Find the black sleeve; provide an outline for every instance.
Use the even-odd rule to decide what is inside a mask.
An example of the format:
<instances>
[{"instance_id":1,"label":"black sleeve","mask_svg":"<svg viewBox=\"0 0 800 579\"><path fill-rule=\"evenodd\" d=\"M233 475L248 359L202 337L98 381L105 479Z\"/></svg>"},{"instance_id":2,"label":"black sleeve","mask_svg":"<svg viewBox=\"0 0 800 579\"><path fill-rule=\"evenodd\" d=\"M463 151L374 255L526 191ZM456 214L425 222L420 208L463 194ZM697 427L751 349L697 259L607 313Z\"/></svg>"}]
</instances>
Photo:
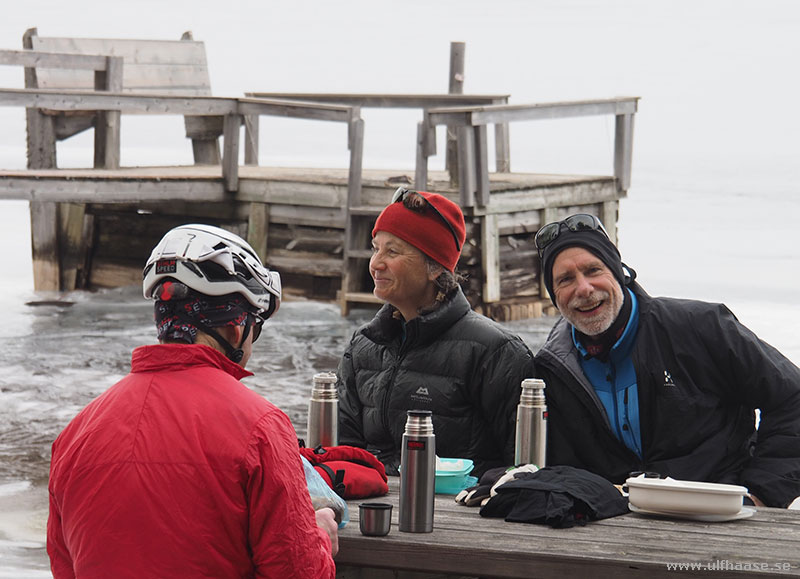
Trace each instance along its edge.
<instances>
[{"instance_id":1,"label":"black sleeve","mask_svg":"<svg viewBox=\"0 0 800 579\"><path fill-rule=\"evenodd\" d=\"M757 438L752 457L741 473L741 483L768 506L785 507L800 495L800 369L773 347L760 339L751 331L740 323L725 306L720 304L717 317L718 343L709 349L717 354L716 366L728 373L728 379L745 405L760 410Z\"/></svg>"},{"instance_id":2,"label":"black sleeve","mask_svg":"<svg viewBox=\"0 0 800 579\"><path fill-rule=\"evenodd\" d=\"M363 431L362 406L358 394L352 356L354 340L351 340L340 361L337 373L338 411L338 432L339 444L364 448L367 446Z\"/></svg>"}]
</instances>

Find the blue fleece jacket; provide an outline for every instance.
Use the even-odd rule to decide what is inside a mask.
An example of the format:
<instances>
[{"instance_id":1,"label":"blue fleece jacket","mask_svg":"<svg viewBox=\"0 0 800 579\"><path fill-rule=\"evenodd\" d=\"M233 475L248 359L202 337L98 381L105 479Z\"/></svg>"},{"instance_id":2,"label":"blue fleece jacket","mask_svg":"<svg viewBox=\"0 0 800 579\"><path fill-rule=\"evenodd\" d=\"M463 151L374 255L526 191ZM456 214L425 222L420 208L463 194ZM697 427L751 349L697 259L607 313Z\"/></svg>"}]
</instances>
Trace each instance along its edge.
<instances>
[{"instance_id":1,"label":"blue fleece jacket","mask_svg":"<svg viewBox=\"0 0 800 579\"><path fill-rule=\"evenodd\" d=\"M642 452L637 380L631 354L634 345L638 327L639 311L636 296L626 288L632 300L632 306L629 320L621 337L612 348L606 362L593 357L588 359L586 350L577 338L576 331L572 328L572 339L581 356L581 365L584 373L591 383L604 407L612 430L617 438L641 458Z\"/></svg>"}]
</instances>

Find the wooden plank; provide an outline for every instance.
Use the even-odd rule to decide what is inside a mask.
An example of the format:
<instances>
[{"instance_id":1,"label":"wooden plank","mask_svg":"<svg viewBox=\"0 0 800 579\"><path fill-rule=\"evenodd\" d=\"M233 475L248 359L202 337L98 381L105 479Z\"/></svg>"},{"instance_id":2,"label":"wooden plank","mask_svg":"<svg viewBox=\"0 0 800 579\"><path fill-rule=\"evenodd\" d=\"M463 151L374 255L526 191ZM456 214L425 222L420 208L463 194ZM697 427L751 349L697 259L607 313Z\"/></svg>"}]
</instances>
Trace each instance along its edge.
<instances>
[{"instance_id":1,"label":"wooden plank","mask_svg":"<svg viewBox=\"0 0 800 579\"><path fill-rule=\"evenodd\" d=\"M494 104L499 100L507 101L509 95L450 94L398 94L390 93L384 94L362 93L289 93L267 92L249 92L245 95L249 97L284 100L291 100L355 105L366 108L413 108L448 107L462 105Z\"/></svg>"},{"instance_id":2,"label":"wooden plank","mask_svg":"<svg viewBox=\"0 0 800 579\"><path fill-rule=\"evenodd\" d=\"M478 509L456 505L451 496L437 495L435 501L434 528L432 534L399 533L397 525L399 503L396 477L389 477L390 494L378 500L393 504L392 528L386 537L363 537L358 530L358 510L356 501L349 502L351 522L339 533L338 571L354 566L364 569L387 568L395 570L502 578L557 577L673 577L675 573L668 565L693 561L703 566L688 574L703 574L712 569L714 576L730 578L775 573L779 562L784 573L796 573L800 565L800 556L793 547L800 538L800 525L795 513L781 509L759 509L753 518L726 524L718 524L646 517L631 513L566 529L555 529L546 525L509 523L500 519L480 517ZM767 562L763 569L754 562Z\"/></svg>"},{"instance_id":3,"label":"wooden plank","mask_svg":"<svg viewBox=\"0 0 800 579\"><path fill-rule=\"evenodd\" d=\"M506 123L499 123L495 125L495 144L496 166L496 172L501 173L507 173L511 172L510 154L510 142L509 125ZM508 104L508 98L496 101L491 104Z\"/></svg>"},{"instance_id":4,"label":"wooden plank","mask_svg":"<svg viewBox=\"0 0 800 579\"><path fill-rule=\"evenodd\" d=\"M238 107L237 99L213 97L189 97L169 95L154 95L146 96L137 94L115 93L104 94L99 92L38 89L0 89L0 106L21 106L66 111L120 110L128 114L170 114L221 115L237 113Z\"/></svg>"},{"instance_id":5,"label":"wooden plank","mask_svg":"<svg viewBox=\"0 0 800 579\"><path fill-rule=\"evenodd\" d=\"M32 37L32 47L37 50L81 54L101 54L121 57L126 61L123 80L124 90L135 92L172 92L176 94L210 95L210 83L204 46L202 42L180 40L176 41L41 37L36 35ZM39 87L44 88L92 88L91 78L73 71L53 69L42 69L39 73Z\"/></svg>"},{"instance_id":6,"label":"wooden plank","mask_svg":"<svg viewBox=\"0 0 800 579\"><path fill-rule=\"evenodd\" d=\"M602 203L598 217L599 217L607 232L612 243L616 245L618 240L617 235L617 221L619 202L615 200L616 201L607 201Z\"/></svg>"},{"instance_id":7,"label":"wooden plank","mask_svg":"<svg viewBox=\"0 0 800 579\"><path fill-rule=\"evenodd\" d=\"M269 223L270 219L269 214L270 209L268 204L263 203L249 203L250 208L247 232L247 241L256 252L261 259L263 264L268 262L268 249Z\"/></svg>"},{"instance_id":8,"label":"wooden plank","mask_svg":"<svg viewBox=\"0 0 800 579\"><path fill-rule=\"evenodd\" d=\"M141 284L141 265L137 268L109 262L105 260L95 259L92 264L92 266L88 284L90 289L115 288Z\"/></svg>"},{"instance_id":9,"label":"wooden plank","mask_svg":"<svg viewBox=\"0 0 800 579\"><path fill-rule=\"evenodd\" d=\"M500 289L500 261L499 236L496 215L487 215L482 218L481 223L481 245L482 265L484 281L483 290L483 301L487 303L499 301L501 296Z\"/></svg>"},{"instance_id":10,"label":"wooden plank","mask_svg":"<svg viewBox=\"0 0 800 579\"><path fill-rule=\"evenodd\" d=\"M30 207L32 247L32 257L34 280L34 290L39 291L58 291L60 287L60 273L58 249L57 228L58 219L57 204L48 202L44 203L36 202L31 202Z\"/></svg>"},{"instance_id":11,"label":"wooden plank","mask_svg":"<svg viewBox=\"0 0 800 579\"><path fill-rule=\"evenodd\" d=\"M359 118L358 109L350 106L296 102L288 100L275 100L240 98L238 102L238 113L246 115L266 115L293 118L350 123L353 119Z\"/></svg>"},{"instance_id":12,"label":"wooden plank","mask_svg":"<svg viewBox=\"0 0 800 579\"><path fill-rule=\"evenodd\" d=\"M325 277L339 278L342 274L342 259L322 255L317 253L307 252L299 252L276 249L270 253L268 264L282 274L287 273L302 274Z\"/></svg>"},{"instance_id":13,"label":"wooden plank","mask_svg":"<svg viewBox=\"0 0 800 579\"><path fill-rule=\"evenodd\" d=\"M32 37L32 48L35 50L79 54L101 54L128 57L134 63L165 64L181 64L198 66L206 63L206 52L203 41L185 40L138 39L112 38L87 38L39 36L37 31Z\"/></svg>"},{"instance_id":14,"label":"wooden plank","mask_svg":"<svg viewBox=\"0 0 800 579\"><path fill-rule=\"evenodd\" d=\"M632 114L636 112L638 97L618 97L620 98L564 102L515 105L492 105L467 108L460 107L429 109L430 123L436 125L456 124L462 126L472 126L495 123L505 123L517 121L603 115L611 115Z\"/></svg>"},{"instance_id":15,"label":"wooden plank","mask_svg":"<svg viewBox=\"0 0 800 579\"><path fill-rule=\"evenodd\" d=\"M94 167L113 169L119 168L120 164L121 128L121 115L119 111L104 111L98 114L95 129L95 150ZM117 92L122 89L123 62L121 57L108 57L105 71L96 73L94 89L104 91Z\"/></svg>"},{"instance_id":16,"label":"wooden plank","mask_svg":"<svg viewBox=\"0 0 800 579\"><path fill-rule=\"evenodd\" d=\"M98 54L73 54L32 50L14 50L0 49L0 65L16 65L37 68L65 68L95 71L107 70L109 56Z\"/></svg>"},{"instance_id":17,"label":"wooden plank","mask_svg":"<svg viewBox=\"0 0 800 579\"><path fill-rule=\"evenodd\" d=\"M448 89L448 94L463 94L464 78L465 43L461 42L451 42L450 47L450 67ZM458 157L458 145L456 135L457 131L456 127L448 126L446 132L447 136L446 141L445 169L450 176L450 182L452 187L457 187L459 182Z\"/></svg>"},{"instance_id":18,"label":"wooden plank","mask_svg":"<svg viewBox=\"0 0 800 579\"><path fill-rule=\"evenodd\" d=\"M26 136L26 149L27 167L33 169L56 168L56 133L54 117L43 114L35 108L26 108L26 123L27 127Z\"/></svg>"},{"instance_id":19,"label":"wooden plank","mask_svg":"<svg viewBox=\"0 0 800 579\"><path fill-rule=\"evenodd\" d=\"M259 161L260 119L258 115L244 115L245 133L245 155L244 159L245 165L258 165Z\"/></svg>"},{"instance_id":20,"label":"wooden plank","mask_svg":"<svg viewBox=\"0 0 800 579\"><path fill-rule=\"evenodd\" d=\"M82 265L86 244L83 238L84 229L85 205L64 203L57 205L57 237L59 268L59 291L72 291L77 288L78 268Z\"/></svg>"},{"instance_id":21,"label":"wooden plank","mask_svg":"<svg viewBox=\"0 0 800 579\"><path fill-rule=\"evenodd\" d=\"M614 173L617 183L618 191L623 194L627 191L630 185L632 162L633 134L634 114L616 115L615 130Z\"/></svg>"},{"instance_id":22,"label":"wooden plank","mask_svg":"<svg viewBox=\"0 0 800 579\"><path fill-rule=\"evenodd\" d=\"M224 148L222 162L222 167L223 179L226 191L233 192L238 189L239 144L240 138L240 130L243 120L241 115L231 114L224 117Z\"/></svg>"},{"instance_id":23,"label":"wooden plank","mask_svg":"<svg viewBox=\"0 0 800 579\"><path fill-rule=\"evenodd\" d=\"M488 148L487 131L486 126L478 126L473 128L474 142L475 146L474 153L474 158L476 191L475 200L477 205L485 207L489 205L491 201L490 196L490 183L488 159Z\"/></svg>"},{"instance_id":24,"label":"wooden plank","mask_svg":"<svg viewBox=\"0 0 800 579\"><path fill-rule=\"evenodd\" d=\"M428 182L428 157L425 150L426 126L423 121L417 124L417 131L416 154L415 166L414 187L418 190L427 190Z\"/></svg>"},{"instance_id":25,"label":"wooden plank","mask_svg":"<svg viewBox=\"0 0 800 579\"><path fill-rule=\"evenodd\" d=\"M459 182L459 198L461 209L475 206L475 195L476 185L475 178L476 174L475 163L475 145L473 132L470 127L463 126L458 128Z\"/></svg>"},{"instance_id":26,"label":"wooden plank","mask_svg":"<svg viewBox=\"0 0 800 579\"><path fill-rule=\"evenodd\" d=\"M350 159L348 177L348 183L347 204L348 208L362 203L362 171L363 157L364 135L364 121L360 118L354 118L348 126L349 130L349 138L348 143L350 151Z\"/></svg>"}]
</instances>

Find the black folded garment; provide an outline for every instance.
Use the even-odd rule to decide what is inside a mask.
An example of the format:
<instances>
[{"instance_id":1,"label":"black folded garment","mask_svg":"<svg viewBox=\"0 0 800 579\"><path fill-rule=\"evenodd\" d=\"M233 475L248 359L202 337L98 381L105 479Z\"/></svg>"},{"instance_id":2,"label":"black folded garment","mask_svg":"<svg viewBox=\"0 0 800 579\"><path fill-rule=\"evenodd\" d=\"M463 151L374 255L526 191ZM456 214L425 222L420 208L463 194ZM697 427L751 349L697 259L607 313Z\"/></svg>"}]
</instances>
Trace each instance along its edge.
<instances>
[{"instance_id":1,"label":"black folded garment","mask_svg":"<svg viewBox=\"0 0 800 579\"><path fill-rule=\"evenodd\" d=\"M532 473L523 472L514 480L497 487L495 495L480 509L480 515L486 517L503 517L506 521L543 524L558 528L568 528L577 525L585 525L587 521L603 519L628 513L628 501L611 482L588 471L569 466L553 466L544 468Z\"/></svg>"}]
</instances>

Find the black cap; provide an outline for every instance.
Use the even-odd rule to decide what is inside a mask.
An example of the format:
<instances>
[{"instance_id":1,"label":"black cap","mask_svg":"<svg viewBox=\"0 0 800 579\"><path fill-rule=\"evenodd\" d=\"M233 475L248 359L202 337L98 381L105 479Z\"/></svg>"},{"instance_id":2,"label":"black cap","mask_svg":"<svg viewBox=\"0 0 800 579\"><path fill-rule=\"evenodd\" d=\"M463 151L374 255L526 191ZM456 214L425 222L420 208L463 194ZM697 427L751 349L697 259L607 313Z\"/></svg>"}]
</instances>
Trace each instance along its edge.
<instances>
[{"instance_id":1,"label":"black cap","mask_svg":"<svg viewBox=\"0 0 800 579\"><path fill-rule=\"evenodd\" d=\"M617 248L603 232L598 230L590 230L572 231L562 224L558 237L544 248L541 261L544 278L544 282L552 302L556 305L553 287L553 275L552 270L555 259L560 252L570 247L578 246L586 249L598 257L609 269L623 289L627 283L620 254Z\"/></svg>"}]
</instances>

